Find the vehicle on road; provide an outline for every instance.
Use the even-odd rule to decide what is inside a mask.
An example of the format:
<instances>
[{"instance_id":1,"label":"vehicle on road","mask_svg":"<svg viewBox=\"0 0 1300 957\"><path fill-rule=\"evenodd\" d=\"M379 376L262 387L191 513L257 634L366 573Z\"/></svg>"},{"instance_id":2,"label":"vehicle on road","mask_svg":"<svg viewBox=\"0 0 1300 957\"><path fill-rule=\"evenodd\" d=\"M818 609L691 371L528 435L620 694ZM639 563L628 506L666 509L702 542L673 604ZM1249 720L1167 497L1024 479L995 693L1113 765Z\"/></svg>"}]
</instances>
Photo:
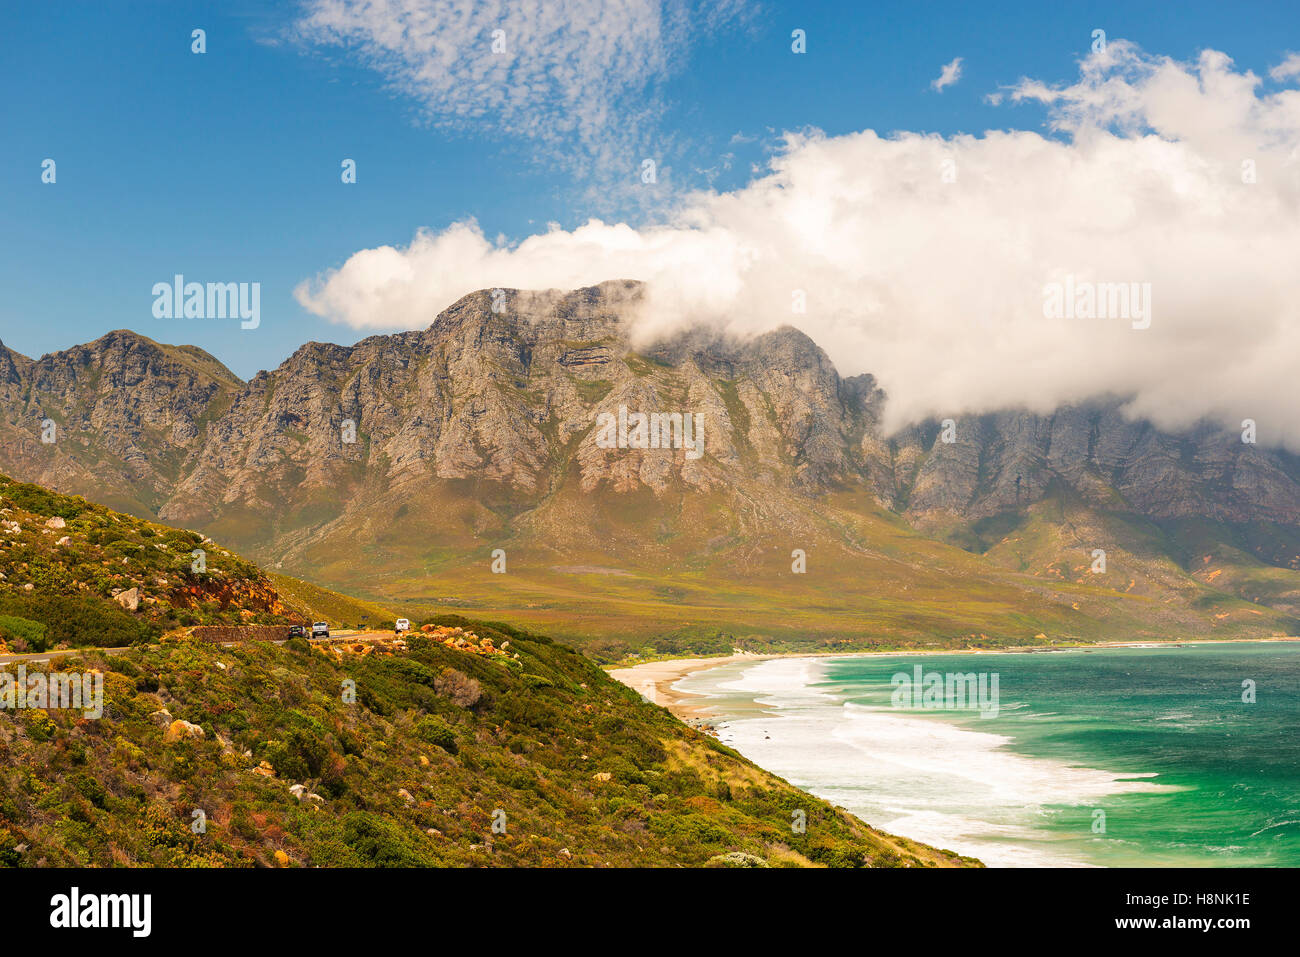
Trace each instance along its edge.
<instances>
[{"instance_id":1,"label":"vehicle on road","mask_svg":"<svg viewBox=\"0 0 1300 957\"><path fill-rule=\"evenodd\" d=\"M288 634L288 638L301 638L306 636L306 630L303 624L294 624L289 627Z\"/></svg>"},{"instance_id":2,"label":"vehicle on road","mask_svg":"<svg viewBox=\"0 0 1300 957\"><path fill-rule=\"evenodd\" d=\"M328 622L314 622L311 629L313 638L328 638L330 635Z\"/></svg>"},{"instance_id":3,"label":"vehicle on road","mask_svg":"<svg viewBox=\"0 0 1300 957\"><path fill-rule=\"evenodd\" d=\"M410 630L410 623L409 619L403 618L397 618L394 629L397 635Z\"/></svg>"}]
</instances>

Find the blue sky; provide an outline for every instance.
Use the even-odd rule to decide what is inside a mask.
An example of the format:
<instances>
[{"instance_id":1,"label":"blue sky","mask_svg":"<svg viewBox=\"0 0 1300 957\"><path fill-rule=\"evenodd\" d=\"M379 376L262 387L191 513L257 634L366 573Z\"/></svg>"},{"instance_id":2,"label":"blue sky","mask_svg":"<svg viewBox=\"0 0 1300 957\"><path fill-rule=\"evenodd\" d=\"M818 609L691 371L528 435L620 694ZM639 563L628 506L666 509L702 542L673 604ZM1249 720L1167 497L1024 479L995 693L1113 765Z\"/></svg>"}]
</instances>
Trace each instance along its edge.
<instances>
[{"instance_id":1,"label":"blue sky","mask_svg":"<svg viewBox=\"0 0 1300 957\"><path fill-rule=\"evenodd\" d=\"M299 282L341 265L360 249L408 243L420 227L438 231L473 217L487 236L517 242L555 222L569 230L593 215L638 226L667 216L685 190L708 187L724 192L745 186L787 130L818 128L833 137L866 129L952 134L1011 128L1045 131L1046 110L1037 103L990 105L985 97L1028 76L1054 85L1074 82L1094 28L1181 61L1212 45L1261 77L1300 42L1300 16L1292 3L873 3L761 4L710 28L686 28L673 41L672 68L626 90L620 103L660 102L660 116L581 169L559 158L564 145L518 132L520 108L508 133L497 110L451 124L436 109L354 50L286 36L303 11L295 5L240 2L218 5L160 2L23 4L8 8L0 42L3 136L0 145L0 340L32 357L127 327L162 341L200 344L244 377L274 366L309 338L348 343L381 328L357 329L308 313L292 294ZM154 319L150 287L178 272L198 281L256 281L262 284L262 326L247 333L228 321ZM636 183L641 155L655 156L666 172L657 194L627 200L619 188ZM930 84L955 56L963 59L959 81L938 93ZM358 184L340 184L340 161L357 160ZM807 54L789 52L793 28L807 30ZM207 53L192 54L190 33L206 29ZM57 183L41 184L41 161L57 162Z\"/></svg>"}]
</instances>

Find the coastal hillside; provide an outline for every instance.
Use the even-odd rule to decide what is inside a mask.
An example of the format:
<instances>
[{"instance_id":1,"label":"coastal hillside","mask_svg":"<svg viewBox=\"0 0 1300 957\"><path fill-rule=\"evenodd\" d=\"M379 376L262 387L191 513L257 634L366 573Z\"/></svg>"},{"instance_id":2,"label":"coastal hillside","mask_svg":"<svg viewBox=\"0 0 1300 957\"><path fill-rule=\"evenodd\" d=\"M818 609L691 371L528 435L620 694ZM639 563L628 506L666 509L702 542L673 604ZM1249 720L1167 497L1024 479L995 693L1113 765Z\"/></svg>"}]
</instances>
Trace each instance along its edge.
<instances>
[{"instance_id":1,"label":"coastal hillside","mask_svg":"<svg viewBox=\"0 0 1300 957\"><path fill-rule=\"evenodd\" d=\"M289 622L296 612L283 602L271 581L258 567L196 532L159 525L84 500L0 476L0 639L5 651L22 652L82 646L116 647L157 638L170 629L203 624L271 624Z\"/></svg>"},{"instance_id":2,"label":"coastal hillside","mask_svg":"<svg viewBox=\"0 0 1300 957\"><path fill-rule=\"evenodd\" d=\"M0 478L0 654L92 645L47 663L21 662L28 675L63 673L102 683L102 699L73 708L0 699L0 863L23 866L420 866L424 865L649 866L948 866L970 861L880 832L773 776L624 687L578 652L509 626L441 617L405 638L375 631L321 642L211 644L189 636L188 624L275 624L306 616L356 626L384 624L387 608L264 571L196 533L161 526L35 486ZM202 574L191 567L195 547L207 556Z\"/></svg>"},{"instance_id":3,"label":"coastal hillside","mask_svg":"<svg viewBox=\"0 0 1300 957\"><path fill-rule=\"evenodd\" d=\"M103 673L104 711L98 721L69 710L0 710L0 862L22 866L770 866L899 867L964 865L972 862L876 830L773 776L619 684L578 653L537 636L500 626L447 621L403 642L345 639L326 647L301 641L224 647L186 640L139 646L117 656L91 652L57 661L59 670Z\"/></svg>"},{"instance_id":4,"label":"coastal hillside","mask_svg":"<svg viewBox=\"0 0 1300 957\"><path fill-rule=\"evenodd\" d=\"M88 501L0 476L0 655L76 647L122 647L197 625L271 625L325 617L337 624L383 623L394 618L384 607L360 601L286 577L268 575L256 565L197 532L160 525Z\"/></svg>"}]
</instances>

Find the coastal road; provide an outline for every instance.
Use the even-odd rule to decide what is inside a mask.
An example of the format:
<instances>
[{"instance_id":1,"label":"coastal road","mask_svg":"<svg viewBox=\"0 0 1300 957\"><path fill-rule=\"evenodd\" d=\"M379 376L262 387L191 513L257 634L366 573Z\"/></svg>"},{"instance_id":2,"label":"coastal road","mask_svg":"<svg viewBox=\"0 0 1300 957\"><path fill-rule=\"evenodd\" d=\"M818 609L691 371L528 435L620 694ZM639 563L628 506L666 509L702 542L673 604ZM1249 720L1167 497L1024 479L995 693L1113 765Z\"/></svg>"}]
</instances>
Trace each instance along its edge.
<instances>
[{"instance_id":1,"label":"coastal road","mask_svg":"<svg viewBox=\"0 0 1300 957\"><path fill-rule=\"evenodd\" d=\"M42 652L0 655L0 666L25 662L47 662L55 658L79 654L89 651L99 651L109 655L118 655L130 649L124 647L117 648L79 648L54 650ZM330 639L352 637L369 633L352 630L331 632ZM223 647L232 647L235 643L221 643ZM271 642L280 646L287 639ZM329 639L307 639L313 641L329 640ZM377 632L372 634L388 634L388 632Z\"/></svg>"},{"instance_id":2,"label":"coastal road","mask_svg":"<svg viewBox=\"0 0 1300 957\"><path fill-rule=\"evenodd\" d=\"M110 655L120 654L129 648L78 648L55 650L37 653L31 653L0 655L0 666L16 663L29 662L47 662L54 658L63 657L91 651L100 651Z\"/></svg>"}]
</instances>

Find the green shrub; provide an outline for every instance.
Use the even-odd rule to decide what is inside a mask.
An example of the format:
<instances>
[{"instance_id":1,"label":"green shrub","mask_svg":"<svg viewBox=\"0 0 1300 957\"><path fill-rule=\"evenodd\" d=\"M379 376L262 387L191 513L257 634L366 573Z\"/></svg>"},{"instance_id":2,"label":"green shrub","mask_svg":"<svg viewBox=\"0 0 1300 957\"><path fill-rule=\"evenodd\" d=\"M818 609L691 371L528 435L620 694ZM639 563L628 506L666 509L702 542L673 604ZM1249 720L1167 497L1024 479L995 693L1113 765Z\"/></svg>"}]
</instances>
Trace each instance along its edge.
<instances>
[{"instance_id":1,"label":"green shrub","mask_svg":"<svg viewBox=\"0 0 1300 957\"><path fill-rule=\"evenodd\" d=\"M38 485L27 483L14 483L3 489L3 497L21 509L48 517L60 516L67 520L74 519L90 508L89 504L82 498L72 498L56 494Z\"/></svg>"},{"instance_id":2,"label":"green shrub","mask_svg":"<svg viewBox=\"0 0 1300 957\"><path fill-rule=\"evenodd\" d=\"M29 651L42 651L47 650L46 627L43 623L15 616L0 614L0 638L20 638L26 642Z\"/></svg>"},{"instance_id":3,"label":"green shrub","mask_svg":"<svg viewBox=\"0 0 1300 957\"><path fill-rule=\"evenodd\" d=\"M287 779L304 780L319 776L329 751L328 745L319 737L300 728L293 728L282 741L268 741L265 751L266 758L280 776Z\"/></svg>"},{"instance_id":4,"label":"green shrub","mask_svg":"<svg viewBox=\"0 0 1300 957\"><path fill-rule=\"evenodd\" d=\"M312 653L311 645L304 639L295 637L286 641L284 647L295 654L302 656L310 656Z\"/></svg>"},{"instance_id":5,"label":"green shrub","mask_svg":"<svg viewBox=\"0 0 1300 957\"><path fill-rule=\"evenodd\" d=\"M353 812L346 815L343 828L343 840L366 864L379 867L412 867L427 863L412 850L410 834L400 826L375 815L362 812Z\"/></svg>"},{"instance_id":6,"label":"green shrub","mask_svg":"<svg viewBox=\"0 0 1300 957\"><path fill-rule=\"evenodd\" d=\"M155 639L162 633L158 626L139 619L112 601L84 595L58 595L25 593L0 596L0 615L10 615L41 623L46 627L47 648L64 642L71 646L88 647L122 647Z\"/></svg>"},{"instance_id":7,"label":"green shrub","mask_svg":"<svg viewBox=\"0 0 1300 957\"><path fill-rule=\"evenodd\" d=\"M433 716L427 716L418 721L414 730L416 736L435 745L452 754L456 754L458 750L454 731L445 721Z\"/></svg>"}]
</instances>

